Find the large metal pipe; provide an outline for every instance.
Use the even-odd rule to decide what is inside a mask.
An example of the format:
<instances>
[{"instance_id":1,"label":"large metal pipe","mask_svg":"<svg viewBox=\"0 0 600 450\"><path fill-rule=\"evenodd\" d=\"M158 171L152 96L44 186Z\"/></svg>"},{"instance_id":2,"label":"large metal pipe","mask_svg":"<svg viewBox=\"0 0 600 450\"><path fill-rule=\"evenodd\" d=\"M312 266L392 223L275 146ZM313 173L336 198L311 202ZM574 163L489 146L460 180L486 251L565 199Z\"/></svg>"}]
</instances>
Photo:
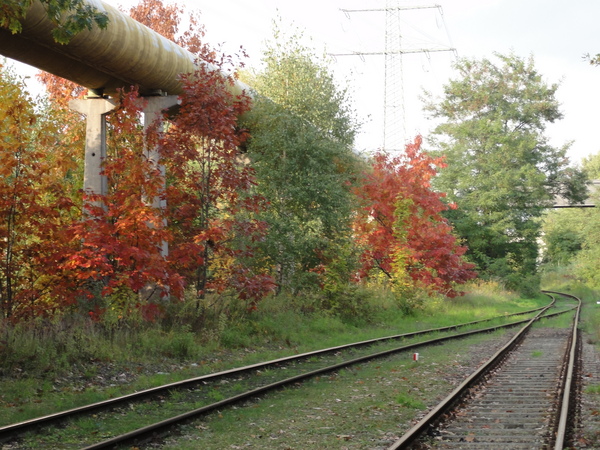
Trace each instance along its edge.
<instances>
[{"instance_id":1,"label":"large metal pipe","mask_svg":"<svg viewBox=\"0 0 600 450\"><path fill-rule=\"evenodd\" d=\"M91 31L85 30L78 34L66 45L56 44L51 33L55 25L48 19L42 2L35 0L22 23L22 33L12 34L8 29L0 28L0 54L72 81L89 89L110 94L115 92L117 88L127 88L132 85L138 85L141 93L150 93L161 91L166 94L179 94L183 91L177 77L181 74L194 72L196 63L205 65L214 70L218 70L205 62L197 62L191 53L131 18L117 9L99 0L85 0L88 4L107 14L109 20L107 28L102 30L94 26ZM232 90L237 94L250 90L241 83L236 83Z\"/></svg>"}]
</instances>

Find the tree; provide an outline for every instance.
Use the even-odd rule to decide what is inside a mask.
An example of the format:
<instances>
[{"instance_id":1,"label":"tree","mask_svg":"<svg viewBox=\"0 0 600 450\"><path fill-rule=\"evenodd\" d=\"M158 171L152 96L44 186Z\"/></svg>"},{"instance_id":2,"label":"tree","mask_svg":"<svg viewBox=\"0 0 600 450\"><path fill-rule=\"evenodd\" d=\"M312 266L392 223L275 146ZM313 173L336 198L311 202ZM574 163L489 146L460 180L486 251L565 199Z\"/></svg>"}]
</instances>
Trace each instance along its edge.
<instances>
[{"instance_id":1,"label":"tree","mask_svg":"<svg viewBox=\"0 0 600 450\"><path fill-rule=\"evenodd\" d=\"M432 117L440 120L432 139L436 155L446 155L447 166L434 181L436 189L448 193L448 200L457 204L460 209L448 211L447 216L469 247L468 256L485 276L502 276L513 289L525 275L535 273L541 215L557 194L565 195L573 201L582 201L585 195L584 177L580 171L569 168L566 153L568 145L558 148L552 147L544 134L547 124L554 122L562 117L555 95L558 85L548 85L536 70L532 58L525 60L514 55L497 55L497 61L460 59L455 66L459 76L445 85L443 98L437 104L430 97L426 108Z\"/></svg>"},{"instance_id":2,"label":"tree","mask_svg":"<svg viewBox=\"0 0 600 450\"><path fill-rule=\"evenodd\" d=\"M357 174L357 158L351 150L357 126L352 115L347 92L339 88L329 70L326 60L317 57L311 49L301 44L302 36L298 33L286 37L275 25L274 40L269 43L263 58L264 69L251 77L249 82L258 92L252 111L246 116L245 123L252 135L247 147L249 157L256 172L257 182L256 191L269 202L269 207L258 216L268 224L268 232L260 246L264 262L276 273L280 289L296 289L300 287L315 286L314 270L339 251L340 246L348 245L350 238L350 220L353 209L352 185Z\"/></svg>"},{"instance_id":3,"label":"tree","mask_svg":"<svg viewBox=\"0 0 600 450\"><path fill-rule=\"evenodd\" d=\"M543 240L545 247L543 251L543 264L550 267L556 266L566 267L579 258L579 266L585 265L577 255L585 245L586 252L596 245L593 239L589 239L586 230L596 222L596 208L563 208L549 211L544 217L543 228ZM582 172L591 180L600 178L600 154L585 157L582 162Z\"/></svg>"},{"instance_id":4,"label":"tree","mask_svg":"<svg viewBox=\"0 0 600 450\"><path fill-rule=\"evenodd\" d=\"M596 288L600 286L600 280L598 276L600 252L599 238L600 234L598 215L600 211L596 208L576 208L560 209L549 212L544 219L543 236L545 245L543 262L546 268L551 269L555 267L568 268L576 276ZM582 164L583 169L589 178L596 180L600 178L600 154L595 154L583 159ZM600 197L597 192L591 196L591 201L598 205L600 201Z\"/></svg>"},{"instance_id":5,"label":"tree","mask_svg":"<svg viewBox=\"0 0 600 450\"><path fill-rule=\"evenodd\" d=\"M168 264L161 254L161 243L169 239L169 233L164 229L162 211L147 203L146 199L160 195L163 184L154 163L147 158L144 150L144 136L139 127L141 102L135 90L121 96L119 108L112 113L109 121L108 146L111 150L103 164L103 172L108 181L109 189L107 195L85 194L86 212L82 219L70 225L74 238L73 250L61 266L64 271L72 271L79 282L75 293L90 296L100 289L100 294L112 299L110 307L125 307L130 293L135 293L140 306L149 300L140 295L149 284L163 288L163 293L169 292L175 297L182 297L183 280Z\"/></svg>"},{"instance_id":6,"label":"tree","mask_svg":"<svg viewBox=\"0 0 600 450\"><path fill-rule=\"evenodd\" d=\"M179 35L181 9L175 6L164 6L159 0L146 0L131 10L133 16L194 52L198 58L211 63L223 71L209 71L202 66L196 73L181 77L184 89L178 114L169 118L171 125L165 134L154 127L145 136L139 124L143 99L138 98L135 89L121 92L118 109L108 115L108 153L102 169L109 183L108 195L87 200L97 200L103 207L86 207L87 216L71 225L73 248L59 267L72 275L71 295L79 295L80 303L99 313L109 306L124 311L134 306L144 310L155 307L146 286L156 286L173 298L182 298L184 287L193 286L201 298L208 292L229 292L248 302L250 308L272 289L273 283L265 274L244 264L263 228L263 224L242 214L247 209L259 209L260 197L245 194L253 185L252 171L240 157L239 149L248 134L237 125L237 118L249 108L249 98L230 93L234 78L233 60L225 55L221 57L202 41L203 29L195 28L198 19L191 14L189 29ZM66 108L65 98L81 94L77 88L53 76L43 76L57 108ZM165 191L162 177L155 164L147 159L146 146L161 148L160 162L167 170L167 186ZM151 206L146 199L160 197L167 200L167 210ZM170 249L168 259L161 254L162 241L168 242ZM66 128L70 136L76 128Z\"/></svg>"},{"instance_id":7,"label":"tree","mask_svg":"<svg viewBox=\"0 0 600 450\"><path fill-rule=\"evenodd\" d=\"M69 284L70 274L57 272L56 268L70 250L71 237L68 226L76 215L77 206L70 197L73 192L71 173L75 168L75 162L70 156L70 149L61 139L61 117L46 111L37 112L39 108L25 92L24 83L4 67L0 67L0 133L2 137L0 141L0 316L18 320L38 315L47 315L68 303L69 299L61 294L61 288Z\"/></svg>"},{"instance_id":8,"label":"tree","mask_svg":"<svg viewBox=\"0 0 600 450\"><path fill-rule=\"evenodd\" d=\"M130 8L129 13L131 18L147 26L171 41L176 41L183 13L183 9L176 4L166 5L158 0L142 0L137 4Z\"/></svg>"},{"instance_id":9,"label":"tree","mask_svg":"<svg viewBox=\"0 0 600 450\"><path fill-rule=\"evenodd\" d=\"M180 44L220 70L210 70L201 64L194 74L181 75L183 90L177 114L169 119L171 124L163 135L153 128L145 137L136 128L136 104L130 94L124 94L121 100L123 108L108 118L116 139L112 143L113 152L104 169L112 188L107 198L103 199L107 211L98 210L96 217L105 227L100 235L108 236L103 241L83 238L83 242L92 244L95 254L112 255L98 262L110 272L108 289L123 285L137 293L148 282L167 287L172 296L181 296L183 286L194 286L198 297L202 298L209 292L217 293L232 292L252 306L271 290L273 283L265 274L244 264L244 259L264 228L260 221L247 218L243 211L259 209L260 197L246 194L254 184L252 169L240 158L239 148L247 138L247 132L237 125L238 117L249 109L249 98L245 95L236 96L230 92L235 79L232 58L218 55L200 40L204 30L193 29L196 19L192 14L189 29L177 39ZM147 0L132 10L132 15L171 39L177 37L180 8L165 6L158 0ZM160 148L160 165L165 167L167 178L166 191L161 194L161 177L142 152L145 143ZM167 200L167 209L163 211L154 209L142 200L160 195ZM169 242L169 256L166 260L160 256L160 244L162 240ZM235 237L242 233L247 241L243 244Z\"/></svg>"},{"instance_id":10,"label":"tree","mask_svg":"<svg viewBox=\"0 0 600 450\"><path fill-rule=\"evenodd\" d=\"M592 55L590 55L589 53L584 55L584 59L588 61L591 65L595 65L596 66L600 65L600 54Z\"/></svg>"},{"instance_id":11,"label":"tree","mask_svg":"<svg viewBox=\"0 0 600 450\"><path fill-rule=\"evenodd\" d=\"M600 203L600 193L597 192L591 196L591 200L596 204L596 208L587 208L582 211L565 211L573 234L575 234L581 243L581 250L576 253L572 260L574 264L574 271L576 275L587 282L594 288L600 288L600 278L599 274L600 266L600 210L598 206ZM600 179L600 152L585 158L582 162L583 169L591 180L596 180Z\"/></svg>"},{"instance_id":12,"label":"tree","mask_svg":"<svg viewBox=\"0 0 600 450\"><path fill-rule=\"evenodd\" d=\"M167 200L169 211L168 220L174 236L172 258L179 271L195 284L198 295L203 298L207 291L222 292L228 288L236 288L240 296L253 304L269 292L273 284L266 275L243 264L243 256L252 251L249 246L265 228L259 220L248 218L247 210L260 211L261 197L249 193L255 184L252 170L240 156L239 148L247 138L247 133L237 126L237 118L249 109L249 98L245 95L236 98L228 89L234 80L215 71L210 71L202 67L196 74L182 77L186 93L182 98L181 108L162 144L162 161L168 173ZM247 239L248 245L236 245L240 241L233 238L240 233Z\"/></svg>"},{"instance_id":13,"label":"tree","mask_svg":"<svg viewBox=\"0 0 600 450\"><path fill-rule=\"evenodd\" d=\"M459 245L450 225L441 213L450 207L442 202L443 194L434 192L431 188L430 181L444 165L442 158L433 158L421 150L421 136L412 143L407 145L403 156L392 157L380 151L373 158L372 171L366 175L364 184L355 189L357 196L362 199L363 208L359 211L355 224L355 233L363 249L360 277L364 279L381 273L401 296L409 296L417 288L439 292L450 297L458 295L457 286L476 276L472 266L461 257L467 249Z\"/></svg>"},{"instance_id":14,"label":"tree","mask_svg":"<svg viewBox=\"0 0 600 450\"><path fill-rule=\"evenodd\" d=\"M108 23L108 16L83 0L39 0L45 9L49 20L56 26L51 32L55 41L62 44L66 44L77 34L86 29L90 31L94 25L102 29L106 28ZM25 18L35 0L14 1L10 0L0 0L0 27L9 29L13 34L21 32L22 28L21 19Z\"/></svg>"}]
</instances>

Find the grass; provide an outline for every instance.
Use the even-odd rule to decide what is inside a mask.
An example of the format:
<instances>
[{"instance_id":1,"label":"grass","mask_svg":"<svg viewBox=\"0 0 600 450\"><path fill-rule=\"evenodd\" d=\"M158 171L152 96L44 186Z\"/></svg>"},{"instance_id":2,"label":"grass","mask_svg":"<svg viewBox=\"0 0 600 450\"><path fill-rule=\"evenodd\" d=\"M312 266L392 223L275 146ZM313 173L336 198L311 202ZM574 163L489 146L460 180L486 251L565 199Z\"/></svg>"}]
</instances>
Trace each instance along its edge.
<instances>
[{"instance_id":1,"label":"grass","mask_svg":"<svg viewBox=\"0 0 600 450\"><path fill-rule=\"evenodd\" d=\"M471 350L472 345L482 345L495 335L478 336L441 346L428 347L421 350L423 357L419 363L413 363L410 351L330 375L307 381L299 388L290 388L273 393L243 408L228 409L210 415L183 428L181 436L170 440L163 448L187 450L200 448L211 449L255 447L268 449L289 448L319 449L324 448L385 448L407 429L411 421L429 405L434 404L454 388L450 381L453 374L461 373L470 358L482 350Z\"/></svg>"},{"instance_id":2,"label":"grass","mask_svg":"<svg viewBox=\"0 0 600 450\"><path fill-rule=\"evenodd\" d=\"M596 384L597 385L591 385L586 387L585 389L585 393L592 394L596 394L596 395L600 394L600 385Z\"/></svg>"},{"instance_id":3,"label":"grass","mask_svg":"<svg viewBox=\"0 0 600 450\"><path fill-rule=\"evenodd\" d=\"M574 316L574 312L572 311L560 315L542 319L533 324L533 328L565 328L572 327L573 323Z\"/></svg>"},{"instance_id":4,"label":"grass","mask_svg":"<svg viewBox=\"0 0 600 450\"><path fill-rule=\"evenodd\" d=\"M406 315L385 292L365 296L365 318L336 315L315 309L312 299L281 297L266 299L256 313L247 313L231 304L219 305L212 311L205 308L192 308L187 305L171 305L169 318L151 325L133 319L117 323L96 323L74 316L55 321L41 320L31 324L15 326L5 323L0 324L0 426L163 384L243 365L351 342L498 316L533 308L548 302L546 298L525 299L500 293L493 285L473 285L470 295L454 299L427 298L411 315ZM402 396L399 392L392 402L398 406ZM216 391L213 395L217 400L220 393Z\"/></svg>"},{"instance_id":5,"label":"grass","mask_svg":"<svg viewBox=\"0 0 600 450\"><path fill-rule=\"evenodd\" d=\"M542 280L543 287L547 289L570 293L582 299L583 304L582 308L580 328L585 332L588 343L600 346L600 307L597 303L600 299L600 294L596 291L585 284L572 274L569 268L560 268L545 274Z\"/></svg>"},{"instance_id":6,"label":"grass","mask_svg":"<svg viewBox=\"0 0 600 450\"><path fill-rule=\"evenodd\" d=\"M588 342L597 346L600 346L600 305L588 304L584 306L582 314L582 328L586 333L588 337Z\"/></svg>"},{"instance_id":7,"label":"grass","mask_svg":"<svg viewBox=\"0 0 600 450\"><path fill-rule=\"evenodd\" d=\"M427 406L422 401L416 398L414 394L403 392L398 395L396 401L399 405L407 408L418 409L423 409Z\"/></svg>"}]
</instances>

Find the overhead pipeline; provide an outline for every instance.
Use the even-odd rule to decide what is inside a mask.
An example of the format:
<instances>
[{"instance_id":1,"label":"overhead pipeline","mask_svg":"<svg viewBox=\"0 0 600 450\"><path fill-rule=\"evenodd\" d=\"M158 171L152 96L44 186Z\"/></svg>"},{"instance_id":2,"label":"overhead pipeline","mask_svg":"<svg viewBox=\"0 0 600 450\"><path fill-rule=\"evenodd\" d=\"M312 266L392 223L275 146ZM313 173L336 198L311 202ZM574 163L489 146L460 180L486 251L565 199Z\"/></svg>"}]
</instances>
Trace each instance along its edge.
<instances>
[{"instance_id":1,"label":"overhead pipeline","mask_svg":"<svg viewBox=\"0 0 600 450\"><path fill-rule=\"evenodd\" d=\"M49 20L43 5L39 0L35 0L22 22L22 33L12 34L8 29L0 28L0 54L72 81L92 90L112 94L119 88L127 88L133 85L139 86L141 93L181 94L182 88L177 76L195 71L196 64L203 64L214 70L218 69L203 61L198 62L190 52L136 21L124 13L100 0L85 0L87 4L107 14L109 19L107 28L99 29L96 25L90 30L85 30L74 36L68 44L57 44L51 35L55 25ZM250 90L239 81L233 88L235 94Z\"/></svg>"}]
</instances>

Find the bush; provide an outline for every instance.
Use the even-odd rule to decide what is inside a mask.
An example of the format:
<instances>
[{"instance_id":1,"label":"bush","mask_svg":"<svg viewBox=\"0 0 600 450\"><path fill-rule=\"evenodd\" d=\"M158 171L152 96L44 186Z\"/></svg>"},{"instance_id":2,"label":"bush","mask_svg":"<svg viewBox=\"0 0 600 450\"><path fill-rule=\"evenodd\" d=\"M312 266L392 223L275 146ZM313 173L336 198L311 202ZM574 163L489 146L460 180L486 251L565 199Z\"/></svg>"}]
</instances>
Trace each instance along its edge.
<instances>
[{"instance_id":1,"label":"bush","mask_svg":"<svg viewBox=\"0 0 600 450\"><path fill-rule=\"evenodd\" d=\"M320 309L333 315L339 317L343 320L357 325L362 324L372 323L374 316L374 305L371 298L371 293L355 284L349 284L345 286L338 286L334 289L330 289L324 292L321 302Z\"/></svg>"}]
</instances>

